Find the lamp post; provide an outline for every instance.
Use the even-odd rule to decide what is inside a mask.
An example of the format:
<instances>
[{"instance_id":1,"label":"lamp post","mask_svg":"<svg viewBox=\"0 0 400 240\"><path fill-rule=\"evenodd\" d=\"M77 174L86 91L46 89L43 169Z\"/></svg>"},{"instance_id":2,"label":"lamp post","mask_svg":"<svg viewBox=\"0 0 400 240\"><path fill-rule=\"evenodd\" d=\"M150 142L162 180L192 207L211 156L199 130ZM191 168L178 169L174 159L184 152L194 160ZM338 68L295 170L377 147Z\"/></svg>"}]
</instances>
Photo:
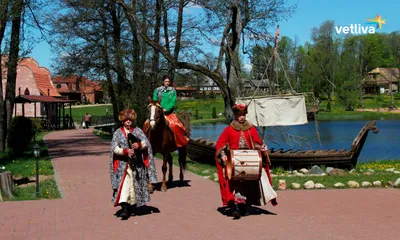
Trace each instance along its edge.
<instances>
[{"instance_id":1,"label":"lamp post","mask_svg":"<svg viewBox=\"0 0 400 240\"><path fill-rule=\"evenodd\" d=\"M36 139L35 134L36 136L36 132L35 130L34 137L34 142L33 151L36 162L36 198L40 198L39 191L39 165L38 161L40 156L40 150L41 150L40 146L36 143Z\"/></svg>"}]
</instances>

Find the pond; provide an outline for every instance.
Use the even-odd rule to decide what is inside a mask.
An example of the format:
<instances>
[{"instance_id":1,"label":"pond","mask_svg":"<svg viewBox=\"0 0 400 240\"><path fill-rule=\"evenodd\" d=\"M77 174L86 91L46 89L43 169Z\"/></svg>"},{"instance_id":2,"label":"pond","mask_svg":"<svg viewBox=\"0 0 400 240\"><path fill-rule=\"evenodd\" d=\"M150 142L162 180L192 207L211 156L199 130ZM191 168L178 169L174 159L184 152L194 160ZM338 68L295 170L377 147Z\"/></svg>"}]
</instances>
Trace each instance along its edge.
<instances>
[{"instance_id":1,"label":"pond","mask_svg":"<svg viewBox=\"0 0 400 240\"><path fill-rule=\"evenodd\" d=\"M321 149L325 150L332 149L349 149L358 133L368 120L356 120L352 121L318 121L317 124L313 121L303 125L283 127L270 127L266 128L265 137L265 142L270 149L273 148L278 149L282 148L286 150L291 148L295 149L312 150ZM379 132L375 135L371 130L369 133L363 148L359 157L359 162L400 159L400 120L379 120L375 122ZM223 130L228 125L224 124L211 124L209 125L193 125L191 138L209 138L213 141L216 141ZM317 133L320 135L320 141L318 140ZM261 128L258 132L261 133Z\"/></svg>"}]
</instances>

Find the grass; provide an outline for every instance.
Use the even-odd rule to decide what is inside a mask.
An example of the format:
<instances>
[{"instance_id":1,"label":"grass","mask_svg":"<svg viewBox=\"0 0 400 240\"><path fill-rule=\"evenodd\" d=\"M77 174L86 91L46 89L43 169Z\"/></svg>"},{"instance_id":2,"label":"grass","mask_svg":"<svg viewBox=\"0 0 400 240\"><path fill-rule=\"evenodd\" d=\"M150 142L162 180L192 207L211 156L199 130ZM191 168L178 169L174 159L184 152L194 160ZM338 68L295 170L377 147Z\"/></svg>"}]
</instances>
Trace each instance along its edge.
<instances>
[{"instance_id":1,"label":"grass","mask_svg":"<svg viewBox=\"0 0 400 240\"><path fill-rule=\"evenodd\" d=\"M178 100L176 106L176 111L179 112L185 110L191 111L192 115L191 124L225 123L226 119L222 116L218 116L217 118L212 118L212 111L215 106L217 115L224 112L224 104L223 99L218 98L213 100L196 99L186 100ZM370 120L393 119L400 119L400 114L391 112L369 112L345 111L345 106L335 101L331 102L331 112L326 112L327 100L322 100L320 107L320 111L317 116L318 120ZM72 109L72 116L76 122L80 122L87 111L93 116L104 116L106 113L106 108L108 108L110 112L108 113L112 114L112 109L111 105L104 106L91 106ZM383 95L378 96L376 95L364 95L363 102L363 108L386 108L391 102L391 96ZM396 95L394 99L394 104L400 107L400 95ZM194 118L197 109L199 118L198 120Z\"/></svg>"},{"instance_id":2,"label":"grass","mask_svg":"<svg viewBox=\"0 0 400 240\"><path fill-rule=\"evenodd\" d=\"M195 162L191 160L188 157L186 158L187 162L187 168L186 170L191 172L197 175L202 176L211 180L214 180L214 177L217 172L215 165L206 164ZM179 167L178 156L179 155L175 152L173 153L171 153L171 154L173 158L173 163L174 165ZM162 155L158 153L154 156L160 159L163 159ZM159 177L159 180L163 179Z\"/></svg>"},{"instance_id":3,"label":"grass","mask_svg":"<svg viewBox=\"0 0 400 240\"><path fill-rule=\"evenodd\" d=\"M353 174L346 173L344 176L304 176L298 177L290 175L285 171L279 168L272 168L272 172L280 176L273 176L273 185L274 189L277 189L279 180L285 180L289 189L292 183L298 183L302 186L307 181L311 180L315 183L321 183L328 189L332 189L337 182L340 182L346 185L345 188L347 188L347 182L351 180L358 182L361 186L361 182L366 181L372 182L377 181L381 181L383 189L388 187L387 183L390 181L393 183L400 177L400 174L385 171L385 169L393 168L400 170L400 160L393 160L389 161L384 161L364 163L359 163L356 168ZM194 162L187 158L187 170L215 182L215 178L217 171L215 165L206 164ZM179 166L177 153L172 153L173 159L173 163L175 166ZM373 175L362 175L370 169L374 170ZM162 159L162 155L156 154L156 158ZM304 190L304 188L300 188L300 190Z\"/></svg>"},{"instance_id":4,"label":"grass","mask_svg":"<svg viewBox=\"0 0 400 240\"><path fill-rule=\"evenodd\" d=\"M112 137L113 135L107 132L102 131L98 130L94 130L93 133L97 136L105 140L111 141L112 139Z\"/></svg>"},{"instance_id":5,"label":"grass","mask_svg":"<svg viewBox=\"0 0 400 240\"><path fill-rule=\"evenodd\" d=\"M314 183L321 183L327 188L334 188L334 184L338 182L345 184L347 189L347 181L354 180L361 184L362 181L367 181L371 182L377 181L381 181L383 187L388 187L387 183L390 181L394 183L400 176L400 174L396 174L385 170L390 168L394 168L400 172L400 160L387 160L385 161L358 163L353 174L346 173L344 176L307 176L297 177L290 174L286 171L280 168L272 168L272 173L276 175L273 178L273 185L275 189L277 189L279 180L285 180L289 189L292 183L298 183L301 185L310 180L314 181ZM215 181L217 170L215 165L195 162L191 160L187 156L187 170L195 174L211 180L211 181ZM175 166L179 166L178 161L178 154L175 152L171 154L173 158L173 163ZM371 169L374 171L373 175L362 175L366 172ZM104 138L108 134L102 135L97 133L96 135L110 141L112 138ZM162 160L162 155L158 153L154 156ZM320 167L325 170L324 166ZM160 176L158 180L161 180Z\"/></svg>"},{"instance_id":6,"label":"grass","mask_svg":"<svg viewBox=\"0 0 400 240\"><path fill-rule=\"evenodd\" d=\"M333 101L331 103L331 112L326 112L328 100L323 100L320 105L320 110L321 110L318 114L318 120L350 120L359 119L368 120L391 119L400 119L400 114L391 112L367 112L349 111L345 111L345 106L337 102ZM378 96L376 95L365 95L363 98L363 106L362 108L366 109L387 108L391 103L391 96L383 95ZM394 103L395 107L400 105L400 97L396 97Z\"/></svg>"},{"instance_id":7,"label":"grass","mask_svg":"<svg viewBox=\"0 0 400 240\"><path fill-rule=\"evenodd\" d=\"M323 176L292 176L289 172L284 170L280 168L273 168L271 172L277 176L273 176L273 184L275 188L277 188L279 180L285 180L289 189L292 183L298 183L302 186L306 182L310 180L316 183L320 183L324 185L327 189L334 188L334 184L340 182L347 186L344 187L348 189L347 182L351 180L357 182L361 185L362 181L367 181L371 183L375 181L380 181L384 188L388 187L387 183L390 181L393 183L399 178L400 178L400 174L395 173L386 171L386 169L393 168L400 171L400 160L382 160L384 161L370 162L358 163L353 173L351 175L347 170L344 176L331 176L327 175ZM365 175L363 174L369 171L373 171L372 175ZM320 166L324 171L326 170L324 166Z\"/></svg>"},{"instance_id":8,"label":"grass","mask_svg":"<svg viewBox=\"0 0 400 240\"><path fill-rule=\"evenodd\" d=\"M34 177L36 173L36 160L33 155L32 148L34 144L32 140L29 150L25 151L22 157L15 158L11 156L6 153L0 156L0 165L6 168L2 171L11 171L14 179L18 179ZM49 132L41 132L36 135L37 142L41 148L41 156L39 160L39 175L43 175L47 176L54 175L54 170L53 165L50 158L48 154L48 150L43 140L43 136ZM40 197L46 199L56 199L61 197L56 183L54 179L50 177L50 179L40 182L39 188L40 190ZM15 193L15 198L8 200L31 200L36 199L35 196L36 191L34 186L29 186L24 188L16 186Z\"/></svg>"},{"instance_id":9,"label":"grass","mask_svg":"<svg viewBox=\"0 0 400 240\"><path fill-rule=\"evenodd\" d=\"M110 109L109 110L109 114L112 115L113 113L113 109L111 105L110 103L110 105L92 106L88 106L76 107L71 109L73 118L75 122L81 122L85 114L88 113L93 116L105 116L106 114L106 108ZM69 113L68 109L65 113Z\"/></svg>"},{"instance_id":10,"label":"grass","mask_svg":"<svg viewBox=\"0 0 400 240\"><path fill-rule=\"evenodd\" d=\"M58 190L56 182L54 179L50 179L39 183L39 193L41 198L44 199L57 199L61 198L61 194ZM25 188L16 188L16 189L13 194L14 194L14 198L12 199L13 201L30 200L36 200L36 189L35 185L32 185Z\"/></svg>"}]
</instances>

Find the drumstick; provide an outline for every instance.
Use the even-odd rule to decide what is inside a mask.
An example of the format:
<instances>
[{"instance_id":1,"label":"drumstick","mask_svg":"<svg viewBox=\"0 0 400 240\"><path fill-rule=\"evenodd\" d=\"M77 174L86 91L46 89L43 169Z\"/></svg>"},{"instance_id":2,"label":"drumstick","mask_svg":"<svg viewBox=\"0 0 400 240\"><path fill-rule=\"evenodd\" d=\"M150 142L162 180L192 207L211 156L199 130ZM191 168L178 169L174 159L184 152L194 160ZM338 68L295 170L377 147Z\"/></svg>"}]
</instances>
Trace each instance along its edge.
<instances>
[{"instance_id":1,"label":"drumstick","mask_svg":"<svg viewBox=\"0 0 400 240\"><path fill-rule=\"evenodd\" d=\"M261 151L264 155L266 158L267 162L271 167L271 164L269 156L267 151L269 151L267 150L265 151ZM262 141L263 145L265 145L266 146L264 142L265 141Z\"/></svg>"}]
</instances>

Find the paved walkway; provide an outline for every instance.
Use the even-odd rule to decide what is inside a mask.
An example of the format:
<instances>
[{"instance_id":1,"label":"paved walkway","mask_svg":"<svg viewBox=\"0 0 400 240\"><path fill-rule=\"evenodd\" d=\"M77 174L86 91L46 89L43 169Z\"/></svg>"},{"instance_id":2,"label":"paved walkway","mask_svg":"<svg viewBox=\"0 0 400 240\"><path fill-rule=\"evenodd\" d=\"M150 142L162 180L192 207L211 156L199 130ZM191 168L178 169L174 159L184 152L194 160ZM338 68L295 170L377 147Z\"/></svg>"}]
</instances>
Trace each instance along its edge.
<instances>
[{"instance_id":1,"label":"paved walkway","mask_svg":"<svg viewBox=\"0 0 400 240\"><path fill-rule=\"evenodd\" d=\"M211 181L187 172L185 178L190 186L170 189L164 193L158 191L151 195L152 199L148 209L153 213L132 217L126 221L122 221L113 215L117 209L113 207L110 200L111 192L109 178L109 143L94 136L90 130L69 130L50 133L45 138L57 172L59 183L63 193L63 199L0 203L0 239L135 239L139 240L156 239L164 240L173 239L292 239L300 240L305 239L400 239L400 231L397 226L400 221L400 189L319 190L301 191L278 191L278 207L269 205L252 211L252 215L235 221L216 210L220 204L219 187ZM161 162L157 161L158 178L161 178ZM175 177L179 175L175 168Z\"/></svg>"}]
</instances>

